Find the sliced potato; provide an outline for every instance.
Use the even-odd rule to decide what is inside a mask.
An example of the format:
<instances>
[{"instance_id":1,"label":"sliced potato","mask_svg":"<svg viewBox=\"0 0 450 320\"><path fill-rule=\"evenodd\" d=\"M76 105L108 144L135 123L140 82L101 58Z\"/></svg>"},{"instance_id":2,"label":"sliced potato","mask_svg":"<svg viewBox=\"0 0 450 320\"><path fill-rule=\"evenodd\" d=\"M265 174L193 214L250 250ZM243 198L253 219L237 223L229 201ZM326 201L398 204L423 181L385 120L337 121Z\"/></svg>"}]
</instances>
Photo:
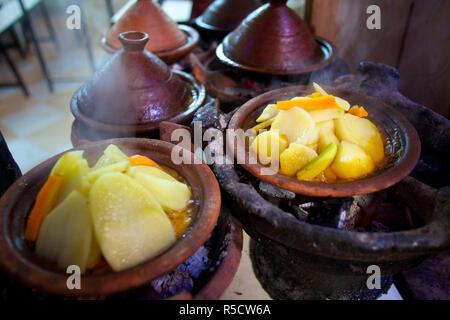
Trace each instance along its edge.
<instances>
[{"instance_id":1,"label":"sliced potato","mask_svg":"<svg viewBox=\"0 0 450 320\"><path fill-rule=\"evenodd\" d=\"M183 183L162 178L140 172L136 172L133 176L135 180L144 186L153 196L163 209L170 211L179 211L185 209L189 202L191 195L189 187Z\"/></svg>"},{"instance_id":2,"label":"sliced potato","mask_svg":"<svg viewBox=\"0 0 450 320\"><path fill-rule=\"evenodd\" d=\"M372 159L362 148L355 144L344 140L339 144L337 153L336 157L331 167L332 171L340 178L345 179L358 179L363 177L373 172L375 168L374 163Z\"/></svg>"},{"instance_id":3,"label":"sliced potato","mask_svg":"<svg viewBox=\"0 0 450 320\"><path fill-rule=\"evenodd\" d=\"M348 102L345 100L341 98L337 97L335 97L336 104L342 109L345 111L347 111L349 110L351 106L350 106L349 102Z\"/></svg>"},{"instance_id":4,"label":"sliced potato","mask_svg":"<svg viewBox=\"0 0 450 320\"><path fill-rule=\"evenodd\" d=\"M62 175L66 174L67 171L71 170L73 166L77 161L82 159L83 155L83 151L71 151L73 152L68 152L62 155L56 163L52 169L51 174L57 174Z\"/></svg>"},{"instance_id":5,"label":"sliced potato","mask_svg":"<svg viewBox=\"0 0 450 320\"><path fill-rule=\"evenodd\" d=\"M58 199L56 203L61 203L72 191L76 190L80 192L85 196L89 195L88 194L90 185L87 179L87 176L91 169L90 169L86 160L84 159L78 159L72 164L72 168L66 171L66 173L63 177L63 180L58 193Z\"/></svg>"},{"instance_id":6,"label":"sliced potato","mask_svg":"<svg viewBox=\"0 0 450 320\"><path fill-rule=\"evenodd\" d=\"M97 169L93 169L87 176L89 183L93 184L98 178L107 173L116 172L122 172L120 173L126 172L130 165L128 160L125 161L117 162L116 162L112 164L102 166Z\"/></svg>"},{"instance_id":7,"label":"sliced potato","mask_svg":"<svg viewBox=\"0 0 450 320\"><path fill-rule=\"evenodd\" d=\"M260 123L251 129L257 133L261 130L265 129L271 126L274 120L274 118L272 118L270 119L265 121L261 123Z\"/></svg>"},{"instance_id":8,"label":"sliced potato","mask_svg":"<svg viewBox=\"0 0 450 320\"><path fill-rule=\"evenodd\" d=\"M89 196L89 206L93 221L97 240L105 259L114 271L120 271L137 265L167 250L176 241L174 229L169 219L159 204L147 189L126 174L114 172L103 175L92 185Z\"/></svg>"},{"instance_id":9,"label":"sliced potato","mask_svg":"<svg viewBox=\"0 0 450 320\"><path fill-rule=\"evenodd\" d=\"M275 117L278 114L279 110L276 105L277 104L269 104L263 111L260 116L256 119L256 122L259 123L264 122Z\"/></svg>"},{"instance_id":10,"label":"sliced potato","mask_svg":"<svg viewBox=\"0 0 450 320\"><path fill-rule=\"evenodd\" d=\"M280 158L280 173L289 176L293 176L300 170L309 163L317 157L317 153L313 149L303 145L295 143L291 143L288 148L281 153Z\"/></svg>"},{"instance_id":11,"label":"sliced potato","mask_svg":"<svg viewBox=\"0 0 450 320\"><path fill-rule=\"evenodd\" d=\"M171 181L178 182L180 181L176 180L173 176L158 168L149 166L132 166L128 168L127 174L134 178L137 173L141 173L150 175L159 178Z\"/></svg>"},{"instance_id":12,"label":"sliced potato","mask_svg":"<svg viewBox=\"0 0 450 320\"><path fill-rule=\"evenodd\" d=\"M334 133L334 122L333 120L329 120L327 121L321 122L316 125L319 129L319 139L317 145L317 152L320 153L331 143L333 143L337 145L339 144L339 140L338 139Z\"/></svg>"},{"instance_id":13,"label":"sliced potato","mask_svg":"<svg viewBox=\"0 0 450 320\"><path fill-rule=\"evenodd\" d=\"M277 132L271 131L265 131L257 136L252 143L252 148L254 152L258 155L259 161L263 164L268 164L279 158L279 155L287 148L289 144L287 138Z\"/></svg>"},{"instance_id":14,"label":"sliced potato","mask_svg":"<svg viewBox=\"0 0 450 320\"><path fill-rule=\"evenodd\" d=\"M384 147L383 140L377 128L370 120L349 114L345 114L344 116L335 120L336 132L338 139L347 141L356 144L362 148L370 155L376 164L381 163L384 159Z\"/></svg>"},{"instance_id":15,"label":"sliced potato","mask_svg":"<svg viewBox=\"0 0 450 320\"><path fill-rule=\"evenodd\" d=\"M323 96L327 96L328 94L321 86L314 82L313 81L313 86L316 91L317 92L318 92Z\"/></svg>"},{"instance_id":16,"label":"sliced potato","mask_svg":"<svg viewBox=\"0 0 450 320\"><path fill-rule=\"evenodd\" d=\"M336 119L343 116L344 114L344 110L338 107L333 107L331 108L330 108L319 110L310 111L309 114L316 124L317 123L326 121Z\"/></svg>"},{"instance_id":17,"label":"sliced potato","mask_svg":"<svg viewBox=\"0 0 450 320\"><path fill-rule=\"evenodd\" d=\"M96 170L104 167L107 166L115 164L119 162L128 161L128 158L116 145L110 144L104 151L102 156L100 157L96 163L93 168L93 170Z\"/></svg>"},{"instance_id":18,"label":"sliced potato","mask_svg":"<svg viewBox=\"0 0 450 320\"><path fill-rule=\"evenodd\" d=\"M279 113L275 118L274 122L272 123L271 130L277 130L281 134L285 135L290 143L295 143L306 144L309 138L314 131L315 125L314 121L308 112L302 109L297 107L292 108Z\"/></svg>"},{"instance_id":19,"label":"sliced potato","mask_svg":"<svg viewBox=\"0 0 450 320\"><path fill-rule=\"evenodd\" d=\"M65 219L65 229L62 246L62 250L59 255L57 263L60 268L65 269L71 265L75 265L79 266L82 273L84 272L87 266L91 245L91 238L93 234L92 224L87 202L87 198L76 191L74 193L78 199L74 200L71 209Z\"/></svg>"},{"instance_id":20,"label":"sliced potato","mask_svg":"<svg viewBox=\"0 0 450 320\"><path fill-rule=\"evenodd\" d=\"M116 145L112 144L110 144L104 151L104 155L108 156L111 160L115 162L119 162L128 160L128 156L123 153Z\"/></svg>"},{"instance_id":21,"label":"sliced potato","mask_svg":"<svg viewBox=\"0 0 450 320\"><path fill-rule=\"evenodd\" d=\"M316 146L319 140L319 136L320 132L318 125L317 127L316 125L312 133L309 137L306 143L306 145L310 147L315 146Z\"/></svg>"},{"instance_id":22,"label":"sliced potato","mask_svg":"<svg viewBox=\"0 0 450 320\"><path fill-rule=\"evenodd\" d=\"M43 223L36 243L36 254L40 257L57 263L58 267L64 270L70 265L78 265L83 273L86 268L90 249L92 230L91 220L86 198L79 191L72 191L64 201L48 214Z\"/></svg>"}]
</instances>

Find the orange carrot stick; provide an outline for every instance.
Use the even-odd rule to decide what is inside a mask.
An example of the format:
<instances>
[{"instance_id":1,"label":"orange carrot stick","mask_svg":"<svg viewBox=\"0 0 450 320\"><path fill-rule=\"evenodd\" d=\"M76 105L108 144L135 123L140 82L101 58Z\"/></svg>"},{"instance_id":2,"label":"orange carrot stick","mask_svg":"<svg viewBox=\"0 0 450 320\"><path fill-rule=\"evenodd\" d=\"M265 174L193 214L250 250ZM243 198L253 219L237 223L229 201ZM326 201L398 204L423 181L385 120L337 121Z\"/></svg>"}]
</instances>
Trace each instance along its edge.
<instances>
[{"instance_id":1,"label":"orange carrot stick","mask_svg":"<svg viewBox=\"0 0 450 320\"><path fill-rule=\"evenodd\" d=\"M34 241L37 240L41 226L45 218L51 211L55 206L59 189L63 180L63 176L56 174L51 174L37 195L35 203L33 208L28 218L25 233L25 239Z\"/></svg>"},{"instance_id":2,"label":"orange carrot stick","mask_svg":"<svg viewBox=\"0 0 450 320\"><path fill-rule=\"evenodd\" d=\"M277 108L280 110L288 110L294 107L298 107L304 109L305 111L309 111L323 109L331 108L337 106L335 99L331 94L327 96L309 99L296 100L282 101L277 101Z\"/></svg>"},{"instance_id":3,"label":"orange carrot stick","mask_svg":"<svg viewBox=\"0 0 450 320\"><path fill-rule=\"evenodd\" d=\"M129 158L129 161L132 166L150 166L155 167L161 170L163 170L156 162L145 156L139 155L134 155Z\"/></svg>"},{"instance_id":4,"label":"orange carrot stick","mask_svg":"<svg viewBox=\"0 0 450 320\"><path fill-rule=\"evenodd\" d=\"M359 107L355 105L351 108L350 108L348 112L353 115L360 117L367 117L368 115L367 111L363 108L365 107Z\"/></svg>"}]
</instances>

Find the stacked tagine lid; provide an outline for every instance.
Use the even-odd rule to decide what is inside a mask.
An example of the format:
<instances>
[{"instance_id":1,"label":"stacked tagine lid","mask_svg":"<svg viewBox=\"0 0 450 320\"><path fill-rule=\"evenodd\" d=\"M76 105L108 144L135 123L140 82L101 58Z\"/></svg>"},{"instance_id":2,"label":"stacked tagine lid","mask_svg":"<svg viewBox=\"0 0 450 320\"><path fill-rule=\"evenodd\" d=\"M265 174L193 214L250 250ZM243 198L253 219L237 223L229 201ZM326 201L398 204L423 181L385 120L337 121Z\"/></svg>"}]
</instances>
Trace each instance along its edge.
<instances>
[{"instance_id":1,"label":"stacked tagine lid","mask_svg":"<svg viewBox=\"0 0 450 320\"><path fill-rule=\"evenodd\" d=\"M106 138L133 136L148 136L152 132L158 130L160 121L169 121L179 123L184 123L192 119L194 113L204 102L206 95L204 87L197 84L191 76L183 72L172 70L159 58L144 48L150 38L146 33L133 31L120 34L119 39L124 49L120 50L88 81L73 95L71 102L71 110L76 119L72 130L72 140L76 145L78 140L98 140Z\"/></svg>"},{"instance_id":2,"label":"stacked tagine lid","mask_svg":"<svg viewBox=\"0 0 450 320\"><path fill-rule=\"evenodd\" d=\"M102 40L102 44L105 49L110 52L114 52L122 48L122 45L118 38L121 33L129 31L140 31L152 35L145 48L155 54L167 63L175 61L181 58L194 48L199 43L199 36L197 30L185 25L179 25L168 16L159 5L151 0L138 0L130 7L110 29L106 35Z\"/></svg>"},{"instance_id":3,"label":"stacked tagine lid","mask_svg":"<svg viewBox=\"0 0 450 320\"><path fill-rule=\"evenodd\" d=\"M264 1L262 0L215 0L206 10L202 15L195 20L195 24L202 29L208 30L212 32L227 33L234 29L252 12L262 5Z\"/></svg>"},{"instance_id":4,"label":"stacked tagine lid","mask_svg":"<svg viewBox=\"0 0 450 320\"><path fill-rule=\"evenodd\" d=\"M217 56L223 63L239 69L254 72L279 75L308 73L324 67L333 61L337 51L334 46L325 40L313 37L308 26L293 10L286 6L287 0L270 0L268 4L262 6L249 15L234 31L227 35L216 51Z\"/></svg>"}]
</instances>

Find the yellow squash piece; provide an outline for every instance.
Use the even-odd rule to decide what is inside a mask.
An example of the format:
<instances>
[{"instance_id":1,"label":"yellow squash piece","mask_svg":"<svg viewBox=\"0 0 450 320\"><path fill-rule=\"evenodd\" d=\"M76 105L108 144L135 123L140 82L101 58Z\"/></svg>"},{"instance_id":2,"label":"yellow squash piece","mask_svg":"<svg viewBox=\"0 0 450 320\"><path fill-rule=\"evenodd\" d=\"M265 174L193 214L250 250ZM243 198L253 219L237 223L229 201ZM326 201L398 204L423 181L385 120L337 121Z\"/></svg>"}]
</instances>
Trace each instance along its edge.
<instances>
[{"instance_id":1,"label":"yellow squash piece","mask_svg":"<svg viewBox=\"0 0 450 320\"><path fill-rule=\"evenodd\" d=\"M269 104L263 111L260 116L256 119L256 122L259 123L264 122L275 117L278 113L279 111L276 105L277 104Z\"/></svg>"},{"instance_id":2,"label":"yellow squash piece","mask_svg":"<svg viewBox=\"0 0 450 320\"><path fill-rule=\"evenodd\" d=\"M319 128L319 137L317 145L317 152L320 153L331 143L333 143L337 145L339 144L339 140L338 139L334 133L334 122L333 120L329 120L327 121L321 122L315 125Z\"/></svg>"},{"instance_id":3,"label":"yellow squash piece","mask_svg":"<svg viewBox=\"0 0 450 320\"><path fill-rule=\"evenodd\" d=\"M164 178L160 178L153 175L149 175L141 172L136 172L133 176L133 178L147 189L154 197L164 210L171 211L179 211L185 209L189 202L191 195L190 189L186 184L176 181L172 181Z\"/></svg>"},{"instance_id":4,"label":"yellow squash piece","mask_svg":"<svg viewBox=\"0 0 450 320\"><path fill-rule=\"evenodd\" d=\"M145 166L133 166L128 169L127 174L133 177L138 173L141 173L153 176L159 178L171 181L178 182L178 180L176 179L171 175L160 169L155 167Z\"/></svg>"},{"instance_id":5,"label":"yellow squash piece","mask_svg":"<svg viewBox=\"0 0 450 320\"><path fill-rule=\"evenodd\" d=\"M104 174L92 185L89 196L89 207L94 225L96 237L104 257L114 271L120 271L137 265L167 250L176 240L174 230L169 219L159 204L147 189L127 175L118 172Z\"/></svg>"},{"instance_id":6,"label":"yellow squash piece","mask_svg":"<svg viewBox=\"0 0 450 320\"><path fill-rule=\"evenodd\" d=\"M64 174L62 183L59 190L57 203L61 203L72 191L76 190L80 192L85 196L89 195L88 194L90 185L87 179L87 176L91 169L90 169L87 161L83 158L77 160L73 163L71 168Z\"/></svg>"},{"instance_id":7,"label":"yellow squash piece","mask_svg":"<svg viewBox=\"0 0 450 320\"><path fill-rule=\"evenodd\" d=\"M110 144L104 151L102 156L100 157L96 163L93 168L93 170L96 170L119 162L128 161L128 157L115 145L114 144Z\"/></svg>"},{"instance_id":8,"label":"yellow squash piece","mask_svg":"<svg viewBox=\"0 0 450 320\"><path fill-rule=\"evenodd\" d=\"M257 133L261 130L265 129L271 126L274 120L274 118L267 120L261 123L260 123L251 129Z\"/></svg>"},{"instance_id":9,"label":"yellow squash piece","mask_svg":"<svg viewBox=\"0 0 450 320\"><path fill-rule=\"evenodd\" d=\"M362 148L357 145L350 142L344 140L340 144L334 161L331 167L332 171L341 179L358 179L368 175L374 171L375 167L374 163L372 159Z\"/></svg>"},{"instance_id":10,"label":"yellow squash piece","mask_svg":"<svg viewBox=\"0 0 450 320\"><path fill-rule=\"evenodd\" d=\"M324 150L321 154L297 173L297 180L312 180L320 174L330 166L334 159L337 151L337 147L335 143L330 143Z\"/></svg>"},{"instance_id":11,"label":"yellow squash piece","mask_svg":"<svg viewBox=\"0 0 450 320\"><path fill-rule=\"evenodd\" d=\"M51 174L58 174L62 176L66 174L66 172L72 169L74 164L78 161L82 159L83 155L83 151L71 151L73 152L68 152L62 155L56 163L52 169Z\"/></svg>"},{"instance_id":12,"label":"yellow squash piece","mask_svg":"<svg viewBox=\"0 0 450 320\"><path fill-rule=\"evenodd\" d=\"M280 158L280 173L289 176L293 176L300 170L305 166L312 161L317 157L317 153L313 149L303 145L295 143L291 143L288 148L281 153Z\"/></svg>"},{"instance_id":13,"label":"yellow squash piece","mask_svg":"<svg viewBox=\"0 0 450 320\"><path fill-rule=\"evenodd\" d=\"M310 111L309 113L311 117L314 121L316 123L322 122L339 118L343 116L345 112L344 111L344 110L338 107L333 107L327 109Z\"/></svg>"},{"instance_id":14,"label":"yellow squash piece","mask_svg":"<svg viewBox=\"0 0 450 320\"><path fill-rule=\"evenodd\" d=\"M73 191L68 195L66 199L51 212L47 216L42 225L40 233L36 243L36 254L40 257L57 263L58 267L65 271L68 266L73 265L78 265L83 273L88 263L92 236L93 232L91 220L86 197L77 191Z\"/></svg>"},{"instance_id":15,"label":"yellow squash piece","mask_svg":"<svg viewBox=\"0 0 450 320\"><path fill-rule=\"evenodd\" d=\"M316 91L317 92L321 94L321 96L327 96L328 94L321 86L314 82L313 81L313 86Z\"/></svg>"},{"instance_id":16,"label":"yellow squash piece","mask_svg":"<svg viewBox=\"0 0 450 320\"><path fill-rule=\"evenodd\" d=\"M257 154L260 162L265 165L270 163L279 158L279 156L289 145L288 141L286 137L276 132L272 131L265 131L257 136L252 143L252 147L253 151Z\"/></svg>"},{"instance_id":17,"label":"yellow squash piece","mask_svg":"<svg viewBox=\"0 0 450 320\"><path fill-rule=\"evenodd\" d=\"M380 163L384 160L384 147L383 140L378 130L374 124L366 118L362 118L349 114L345 114L344 116L335 120L336 134L339 140L345 140L353 143L361 147L365 152L371 156L376 165Z\"/></svg>"},{"instance_id":18,"label":"yellow squash piece","mask_svg":"<svg viewBox=\"0 0 450 320\"><path fill-rule=\"evenodd\" d=\"M129 167L129 163L128 159L125 161L117 162L115 163L99 167L98 169L93 169L87 176L89 183L93 184L98 178L107 173L116 172L122 172L120 173L126 172Z\"/></svg>"},{"instance_id":19,"label":"yellow squash piece","mask_svg":"<svg viewBox=\"0 0 450 320\"><path fill-rule=\"evenodd\" d=\"M275 118L274 122L272 123L271 130L278 130L279 133L285 135L290 143L295 143L306 144L311 134L313 134L315 126L314 120L312 118L309 113L302 109L297 107L292 108L279 113Z\"/></svg>"}]
</instances>

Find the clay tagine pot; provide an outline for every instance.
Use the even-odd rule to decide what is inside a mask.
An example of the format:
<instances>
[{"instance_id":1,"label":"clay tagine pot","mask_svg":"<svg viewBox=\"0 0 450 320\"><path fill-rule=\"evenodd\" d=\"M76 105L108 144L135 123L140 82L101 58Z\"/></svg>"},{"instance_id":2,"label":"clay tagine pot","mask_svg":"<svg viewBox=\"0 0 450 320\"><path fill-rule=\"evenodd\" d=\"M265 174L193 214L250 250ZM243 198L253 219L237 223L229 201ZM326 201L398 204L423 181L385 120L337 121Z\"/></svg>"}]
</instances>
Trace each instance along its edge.
<instances>
[{"instance_id":1,"label":"clay tagine pot","mask_svg":"<svg viewBox=\"0 0 450 320\"><path fill-rule=\"evenodd\" d=\"M102 46L109 52L113 53L122 48L123 46L118 37L121 33L129 31L142 31L152 36L146 45L145 49L155 54L160 58L167 63L171 63L180 59L195 47L199 41L199 33L194 29L185 25L179 25L168 16L158 4L151 0L137 0L111 28L102 40Z\"/></svg>"},{"instance_id":2,"label":"clay tagine pot","mask_svg":"<svg viewBox=\"0 0 450 320\"><path fill-rule=\"evenodd\" d=\"M71 110L77 121L87 127L107 134L102 135L110 138L128 136L141 136L158 129L160 121L169 121L177 123L182 123L192 119L194 112L204 103L206 96L204 87L196 83L191 76L183 72L172 70L159 58L144 48L149 39L148 35L142 32L128 32L120 34L119 38L124 48L116 53L100 70L73 95L71 102Z\"/></svg>"},{"instance_id":3,"label":"clay tagine pot","mask_svg":"<svg viewBox=\"0 0 450 320\"><path fill-rule=\"evenodd\" d=\"M262 5L264 1L258 0L216 0L210 5L202 15L195 20L195 24L199 27L203 29L221 33L228 33L234 29L252 12Z\"/></svg>"},{"instance_id":4,"label":"clay tagine pot","mask_svg":"<svg viewBox=\"0 0 450 320\"><path fill-rule=\"evenodd\" d=\"M302 181L279 174L268 175L262 172L263 167L255 159L253 163L247 161L242 166L254 176L274 186L302 195L318 197L345 197L371 193L385 189L399 182L411 173L418 161L421 149L420 139L414 127L404 116L391 107L376 99L354 91L343 89L335 89L326 87L327 92L347 100L352 105L363 105L369 113L369 119L376 125L384 139L386 154L388 161L384 168L372 175L366 178L344 183L319 183ZM290 99L296 96L306 96L315 91L312 87L304 86L295 86L271 91L254 98L243 105L233 116L229 124L229 129L249 129L255 126L257 118L268 104ZM247 142L244 137L233 138L232 132L227 132L227 145L234 150L236 155L249 155Z\"/></svg>"},{"instance_id":5,"label":"clay tagine pot","mask_svg":"<svg viewBox=\"0 0 450 320\"><path fill-rule=\"evenodd\" d=\"M322 39L314 38L305 22L291 9L286 6L287 0L271 0L270 2L251 13L234 31L227 35L216 51L217 57L224 63L233 67L247 71L280 75L285 74L297 74L308 73L326 66L334 60L336 53L335 46Z\"/></svg>"},{"instance_id":6,"label":"clay tagine pot","mask_svg":"<svg viewBox=\"0 0 450 320\"><path fill-rule=\"evenodd\" d=\"M81 276L81 290L68 290L67 285L67 274L49 269L38 259L24 240L24 233L27 217L35 201L37 194L47 178L53 166L62 154L55 156L39 165L17 180L0 199L0 264L5 271L24 284L41 292L55 295L73 297L106 296L147 284L152 280L172 270L191 256L205 243L216 225L221 207L221 199L219 186L213 173L205 163L179 166L174 164L171 159L172 149L176 146L164 141L146 139L126 138L96 142L73 150L84 150L84 156L91 166L95 163L109 144L114 143L127 154L139 154L150 157L159 163L178 172L187 182L191 187L193 198L200 204L187 232L171 247L161 254L132 268L119 272L111 272L99 275L93 275Z\"/></svg>"}]
</instances>

